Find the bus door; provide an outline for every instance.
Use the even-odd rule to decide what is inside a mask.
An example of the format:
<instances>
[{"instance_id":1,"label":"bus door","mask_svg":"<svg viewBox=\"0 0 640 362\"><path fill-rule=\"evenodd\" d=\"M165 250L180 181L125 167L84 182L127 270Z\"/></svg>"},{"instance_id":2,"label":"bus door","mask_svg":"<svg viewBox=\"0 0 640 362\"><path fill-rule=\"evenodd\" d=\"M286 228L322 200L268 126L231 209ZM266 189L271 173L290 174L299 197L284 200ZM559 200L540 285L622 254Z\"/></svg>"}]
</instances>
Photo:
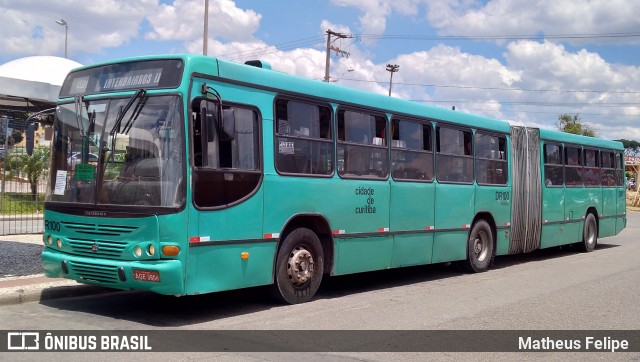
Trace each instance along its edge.
<instances>
[{"instance_id":1,"label":"bus door","mask_svg":"<svg viewBox=\"0 0 640 362\"><path fill-rule=\"evenodd\" d=\"M391 165L392 175L390 203L390 228L394 233L392 267L396 267L431 263L435 218L434 204L435 196L433 148L433 129L431 123L423 123L406 120L393 119L391 125Z\"/></svg>"},{"instance_id":2,"label":"bus door","mask_svg":"<svg viewBox=\"0 0 640 362\"><path fill-rule=\"evenodd\" d=\"M436 126L436 178L437 182L435 200L435 231L432 260L433 263L467 259L467 241L475 211L474 161L472 150L472 130L445 126Z\"/></svg>"},{"instance_id":3,"label":"bus door","mask_svg":"<svg viewBox=\"0 0 640 362\"><path fill-rule=\"evenodd\" d=\"M189 262L187 268L187 293L218 291L271 283L274 246L258 241L262 239L263 198L260 186L262 179L260 113L254 108L225 102L222 106L216 101L205 98L196 98L192 103L193 119L192 136L193 150L192 193L193 210L190 215L194 220L190 226L196 227L190 234ZM241 260L240 254L246 252L252 257L248 260Z\"/></svg>"},{"instance_id":4,"label":"bus door","mask_svg":"<svg viewBox=\"0 0 640 362\"><path fill-rule=\"evenodd\" d=\"M601 168L602 203L603 205L600 217L599 228L599 237L611 236L616 234L617 224L617 216L619 213L618 188L616 184L616 180L615 157L613 152L602 150L600 154L601 156Z\"/></svg>"},{"instance_id":5,"label":"bus door","mask_svg":"<svg viewBox=\"0 0 640 362\"><path fill-rule=\"evenodd\" d=\"M565 243L582 242L584 219L587 209L590 205L587 191L584 186L584 178L585 174L583 166L584 165L583 154L581 147L567 145L564 147L565 179L565 198L566 202L565 207L565 220L566 222L564 230L565 238Z\"/></svg>"},{"instance_id":6,"label":"bus door","mask_svg":"<svg viewBox=\"0 0 640 362\"><path fill-rule=\"evenodd\" d=\"M545 143L543 146L543 162L544 164L542 177L544 181L542 188L542 230L540 247L544 248L563 244L565 237L564 233L565 217L565 193L564 178L563 155L563 146L559 144Z\"/></svg>"},{"instance_id":7,"label":"bus door","mask_svg":"<svg viewBox=\"0 0 640 362\"><path fill-rule=\"evenodd\" d=\"M335 198L336 202L332 204L327 213L336 244L334 270L335 275L385 269L391 266L393 242L389 227L389 175L388 122L385 115L362 110L339 107L336 112L337 124L337 171L340 179L328 199Z\"/></svg>"},{"instance_id":8,"label":"bus door","mask_svg":"<svg viewBox=\"0 0 640 362\"><path fill-rule=\"evenodd\" d=\"M509 248L508 227L511 222L511 210L512 194L508 184L507 139L505 135L492 134L482 131L475 131L475 173L478 186L476 190L475 209L479 212L488 212L495 220L497 235L493 235L496 241L496 247L494 251L496 255L508 254Z\"/></svg>"}]
</instances>

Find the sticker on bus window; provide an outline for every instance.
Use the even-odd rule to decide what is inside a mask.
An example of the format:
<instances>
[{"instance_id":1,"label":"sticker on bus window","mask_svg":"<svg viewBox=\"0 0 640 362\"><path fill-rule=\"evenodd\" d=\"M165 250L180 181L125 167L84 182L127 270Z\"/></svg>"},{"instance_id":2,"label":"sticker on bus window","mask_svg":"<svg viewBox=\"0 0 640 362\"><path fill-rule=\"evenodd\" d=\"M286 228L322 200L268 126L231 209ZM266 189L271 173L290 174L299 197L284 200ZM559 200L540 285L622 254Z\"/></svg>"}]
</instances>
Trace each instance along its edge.
<instances>
[{"instance_id":1,"label":"sticker on bus window","mask_svg":"<svg viewBox=\"0 0 640 362\"><path fill-rule=\"evenodd\" d=\"M62 170L58 170L56 174L56 176L54 192L55 195L64 195L65 189L66 189L67 171Z\"/></svg>"},{"instance_id":2,"label":"sticker on bus window","mask_svg":"<svg viewBox=\"0 0 640 362\"><path fill-rule=\"evenodd\" d=\"M76 180L81 181L90 181L95 180L95 166L92 164L77 164L75 167L75 172Z\"/></svg>"},{"instance_id":3,"label":"sticker on bus window","mask_svg":"<svg viewBox=\"0 0 640 362\"><path fill-rule=\"evenodd\" d=\"M282 154L289 155L293 155L295 150L294 146L294 142L280 141L279 144L279 153Z\"/></svg>"}]
</instances>

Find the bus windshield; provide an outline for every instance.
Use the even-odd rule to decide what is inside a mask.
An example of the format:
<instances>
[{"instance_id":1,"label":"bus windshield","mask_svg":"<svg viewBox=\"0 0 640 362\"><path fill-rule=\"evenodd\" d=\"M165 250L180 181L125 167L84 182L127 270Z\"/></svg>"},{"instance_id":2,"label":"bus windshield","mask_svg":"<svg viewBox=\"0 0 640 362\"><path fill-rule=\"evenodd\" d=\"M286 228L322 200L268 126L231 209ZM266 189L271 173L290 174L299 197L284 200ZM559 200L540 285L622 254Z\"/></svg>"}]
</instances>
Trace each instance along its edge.
<instances>
[{"instance_id":1,"label":"bus windshield","mask_svg":"<svg viewBox=\"0 0 640 362\"><path fill-rule=\"evenodd\" d=\"M77 97L75 102L61 104L57 107L52 152L52 169L50 187L47 194L47 202L73 203L80 206L107 205L132 205L162 207L177 207L182 204L184 197L184 151L183 112L180 98L176 95L147 96L142 90L128 98L88 100Z\"/></svg>"}]
</instances>

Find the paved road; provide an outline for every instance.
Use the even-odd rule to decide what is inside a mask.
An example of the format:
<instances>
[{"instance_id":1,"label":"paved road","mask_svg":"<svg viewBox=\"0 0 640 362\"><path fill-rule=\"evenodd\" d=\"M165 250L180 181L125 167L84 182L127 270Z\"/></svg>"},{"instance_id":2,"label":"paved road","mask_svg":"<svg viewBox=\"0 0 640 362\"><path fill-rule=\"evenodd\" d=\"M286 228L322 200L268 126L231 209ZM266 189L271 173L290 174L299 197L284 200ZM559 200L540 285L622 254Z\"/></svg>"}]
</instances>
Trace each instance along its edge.
<instances>
[{"instance_id":1,"label":"paved road","mask_svg":"<svg viewBox=\"0 0 640 362\"><path fill-rule=\"evenodd\" d=\"M86 330L193 329L202 330L237 329L243 330L300 329L320 330L329 329L513 329L522 330L553 329L640 330L640 243L637 236L640 230L640 213L630 212L628 229L618 236L600 240L600 247L593 253L580 253L568 248L538 251L531 254L497 258L494 268L483 274L460 274L453 267L441 265L394 270L326 279L313 302L301 305L285 306L272 303L263 287L191 297L178 298L139 292L125 292L89 297L0 307L0 324L15 330L39 329ZM419 360L426 356L418 354L351 353L329 354L315 353L312 357L323 359L385 360L392 358ZM271 360L290 359L291 354L223 354L216 355L229 360L257 358ZM436 354L437 359L471 358L509 360L515 358L512 354L468 355ZM580 359L585 355L560 353L556 355L526 355L526 359ZM640 354L596 355L608 359L640 359ZM197 354L182 354L177 357L199 358Z\"/></svg>"}]
</instances>

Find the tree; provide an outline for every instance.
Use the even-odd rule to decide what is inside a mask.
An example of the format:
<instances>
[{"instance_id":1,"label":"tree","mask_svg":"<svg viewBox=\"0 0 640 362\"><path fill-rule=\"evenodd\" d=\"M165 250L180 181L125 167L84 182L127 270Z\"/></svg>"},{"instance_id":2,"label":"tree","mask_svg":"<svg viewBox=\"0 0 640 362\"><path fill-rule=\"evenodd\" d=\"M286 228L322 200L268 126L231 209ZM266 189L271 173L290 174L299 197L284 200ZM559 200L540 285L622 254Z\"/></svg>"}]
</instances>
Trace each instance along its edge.
<instances>
[{"instance_id":1,"label":"tree","mask_svg":"<svg viewBox=\"0 0 640 362\"><path fill-rule=\"evenodd\" d=\"M583 123L578 112L572 115L568 114L561 114L558 118L558 122L556 125L559 130L563 132L581 135L592 137L596 137L596 132L593 127Z\"/></svg>"},{"instance_id":2,"label":"tree","mask_svg":"<svg viewBox=\"0 0 640 362\"><path fill-rule=\"evenodd\" d=\"M17 170L23 175L25 175L31 187L32 200L36 200L36 196L38 191L38 181L43 174L48 170L49 156L49 148L45 147L36 147L31 156L30 156L25 153L11 154L8 162L11 166L13 173Z\"/></svg>"},{"instance_id":3,"label":"tree","mask_svg":"<svg viewBox=\"0 0 640 362\"><path fill-rule=\"evenodd\" d=\"M616 140L622 143L624 148L625 148L625 155L630 156L637 156L640 151L640 142L633 140L619 139L621 140Z\"/></svg>"}]
</instances>

